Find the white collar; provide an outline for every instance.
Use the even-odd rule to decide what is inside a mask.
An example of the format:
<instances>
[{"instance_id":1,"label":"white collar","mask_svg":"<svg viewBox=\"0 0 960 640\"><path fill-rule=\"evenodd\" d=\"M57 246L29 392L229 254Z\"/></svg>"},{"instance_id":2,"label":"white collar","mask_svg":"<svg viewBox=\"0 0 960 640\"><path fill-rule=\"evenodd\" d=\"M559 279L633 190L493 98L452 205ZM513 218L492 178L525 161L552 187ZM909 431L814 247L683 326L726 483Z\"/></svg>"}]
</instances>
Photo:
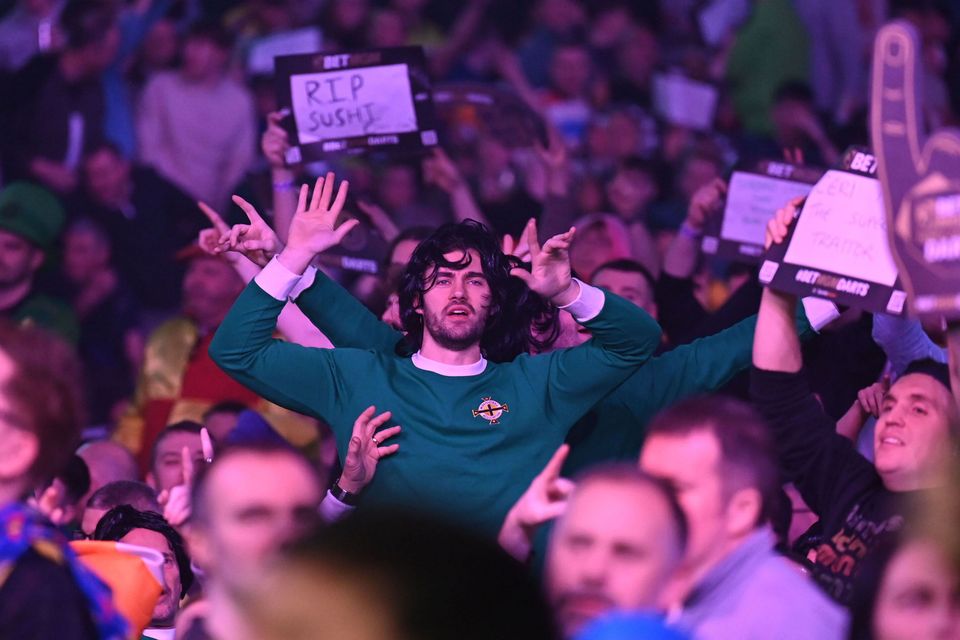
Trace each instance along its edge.
<instances>
[{"instance_id":1,"label":"white collar","mask_svg":"<svg viewBox=\"0 0 960 640\"><path fill-rule=\"evenodd\" d=\"M142 635L157 640L174 640L175 634L175 628L146 628Z\"/></svg>"},{"instance_id":2,"label":"white collar","mask_svg":"<svg viewBox=\"0 0 960 640\"><path fill-rule=\"evenodd\" d=\"M450 377L459 377L479 375L485 371L487 364L487 360L481 356L477 362L471 364L461 365L454 365L442 363L438 361L430 359L422 355L419 350L410 357L413 365L419 369Z\"/></svg>"}]
</instances>

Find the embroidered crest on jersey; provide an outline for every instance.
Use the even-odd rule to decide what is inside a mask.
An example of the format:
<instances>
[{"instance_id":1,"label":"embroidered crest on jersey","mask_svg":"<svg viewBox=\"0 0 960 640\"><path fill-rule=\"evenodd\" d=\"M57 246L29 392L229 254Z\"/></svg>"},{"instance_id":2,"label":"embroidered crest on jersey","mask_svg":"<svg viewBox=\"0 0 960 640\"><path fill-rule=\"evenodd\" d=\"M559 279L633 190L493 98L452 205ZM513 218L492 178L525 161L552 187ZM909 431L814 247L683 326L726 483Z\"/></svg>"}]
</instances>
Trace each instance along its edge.
<instances>
[{"instance_id":1,"label":"embroidered crest on jersey","mask_svg":"<svg viewBox=\"0 0 960 640\"><path fill-rule=\"evenodd\" d=\"M509 409L507 404L502 404L494 400L490 397L484 397L478 408L472 410L473 418L480 417L488 421L492 425L499 424L500 419L504 413L508 413Z\"/></svg>"}]
</instances>

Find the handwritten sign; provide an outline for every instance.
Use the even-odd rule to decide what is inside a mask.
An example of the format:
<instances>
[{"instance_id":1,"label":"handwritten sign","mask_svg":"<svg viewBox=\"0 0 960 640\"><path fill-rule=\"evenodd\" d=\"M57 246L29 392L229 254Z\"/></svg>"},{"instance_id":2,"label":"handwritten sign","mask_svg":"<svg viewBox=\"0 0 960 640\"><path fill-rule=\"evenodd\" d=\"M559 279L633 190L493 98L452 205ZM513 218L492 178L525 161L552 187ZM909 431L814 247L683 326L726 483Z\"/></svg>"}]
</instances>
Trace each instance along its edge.
<instances>
[{"instance_id":1,"label":"handwritten sign","mask_svg":"<svg viewBox=\"0 0 960 640\"><path fill-rule=\"evenodd\" d=\"M416 46L340 54L318 54L277 57L280 102L292 115L283 121L294 142L287 156L288 164L320 159L327 153L362 150L374 147L414 150L436 145L438 141L433 121L432 99L422 49Z\"/></svg>"},{"instance_id":2,"label":"handwritten sign","mask_svg":"<svg viewBox=\"0 0 960 640\"><path fill-rule=\"evenodd\" d=\"M898 285L898 269L889 250L880 181L875 178L876 159L866 151L854 149L845 154L843 169L830 169L812 188L785 242L772 248L766 256L760 271L760 281L777 289L801 295L814 295L845 305L897 315L903 315L906 295Z\"/></svg>"},{"instance_id":3,"label":"handwritten sign","mask_svg":"<svg viewBox=\"0 0 960 640\"><path fill-rule=\"evenodd\" d=\"M927 137L923 124L922 48L916 30L907 22L895 22L881 28L876 37L874 49L871 108L871 134L878 161L878 171L882 185L890 248L899 268L914 313L924 319L939 323L942 317L952 321L960 320L960 131L953 129L938 130Z\"/></svg>"},{"instance_id":4,"label":"handwritten sign","mask_svg":"<svg viewBox=\"0 0 960 640\"><path fill-rule=\"evenodd\" d=\"M806 196L823 173L820 169L773 161L763 161L754 171L737 170L731 176L722 218L709 222L701 244L704 253L715 254L741 262L758 263L762 257L766 223L775 211L797 196Z\"/></svg>"}]
</instances>

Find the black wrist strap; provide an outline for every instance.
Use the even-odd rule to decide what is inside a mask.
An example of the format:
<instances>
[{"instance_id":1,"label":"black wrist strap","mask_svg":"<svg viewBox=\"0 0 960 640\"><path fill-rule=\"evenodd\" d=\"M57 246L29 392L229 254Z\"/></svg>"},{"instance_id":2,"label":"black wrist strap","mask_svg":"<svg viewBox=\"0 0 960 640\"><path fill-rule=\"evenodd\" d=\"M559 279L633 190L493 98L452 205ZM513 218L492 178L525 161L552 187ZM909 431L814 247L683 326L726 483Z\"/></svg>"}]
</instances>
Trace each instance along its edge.
<instances>
[{"instance_id":1,"label":"black wrist strap","mask_svg":"<svg viewBox=\"0 0 960 640\"><path fill-rule=\"evenodd\" d=\"M352 493L340 488L339 479L333 483L330 491L334 498L349 506L356 506L359 502L359 494Z\"/></svg>"}]
</instances>

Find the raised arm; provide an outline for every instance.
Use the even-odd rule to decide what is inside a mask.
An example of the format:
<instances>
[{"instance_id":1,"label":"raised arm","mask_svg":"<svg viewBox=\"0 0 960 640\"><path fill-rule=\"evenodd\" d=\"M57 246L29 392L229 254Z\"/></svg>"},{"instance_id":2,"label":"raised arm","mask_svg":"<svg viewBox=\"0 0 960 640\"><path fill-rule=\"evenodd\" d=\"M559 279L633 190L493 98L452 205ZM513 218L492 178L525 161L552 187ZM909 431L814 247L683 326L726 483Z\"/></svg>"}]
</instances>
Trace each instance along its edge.
<instances>
[{"instance_id":1,"label":"raised arm","mask_svg":"<svg viewBox=\"0 0 960 640\"><path fill-rule=\"evenodd\" d=\"M277 317L286 301L289 290L276 297L265 292L255 279L243 292L218 330L210 347L211 358L226 372L265 398L283 406L318 417L330 416L343 390L332 350L310 349L272 339ZM356 222L349 221L337 227L336 221L346 197L347 183L342 184L335 200L331 205L334 176L328 173L327 178L318 180L308 207L306 185L301 190L297 213L293 218L289 243L277 258L288 269L302 273L316 253L339 242Z\"/></svg>"},{"instance_id":2,"label":"raised arm","mask_svg":"<svg viewBox=\"0 0 960 640\"><path fill-rule=\"evenodd\" d=\"M661 334L658 324L643 310L617 296L571 279L568 248L575 229L550 239L541 247L537 239L535 223L531 219L524 232L530 249L532 264L530 273L518 267L512 273L524 280L531 289L590 329L594 339L576 348L559 350L542 357L522 357L517 361L528 368L532 383L546 392L548 413L545 417L549 423L569 424L571 416L583 415L604 396L608 394L651 357L659 345Z\"/></svg>"},{"instance_id":3,"label":"raised arm","mask_svg":"<svg viewBox=\"0 0 960 640\"><path fill-rule=\"evenodd\" d=\"M772 429L785 479L794 482L807 502L815 512L820 513L823 507L833 503L838 493L852 490L853 482L872 482L876 477L872 465L858 454L851 442L836 432L835 422L827 416L811 391L805 377L799 339L793 320L797 298L766 288L762 295L754 338L751 398ZM768 225L767 244L782 242L796 214L799 199L779 211Z\"/></svg>"}]
</instances>

